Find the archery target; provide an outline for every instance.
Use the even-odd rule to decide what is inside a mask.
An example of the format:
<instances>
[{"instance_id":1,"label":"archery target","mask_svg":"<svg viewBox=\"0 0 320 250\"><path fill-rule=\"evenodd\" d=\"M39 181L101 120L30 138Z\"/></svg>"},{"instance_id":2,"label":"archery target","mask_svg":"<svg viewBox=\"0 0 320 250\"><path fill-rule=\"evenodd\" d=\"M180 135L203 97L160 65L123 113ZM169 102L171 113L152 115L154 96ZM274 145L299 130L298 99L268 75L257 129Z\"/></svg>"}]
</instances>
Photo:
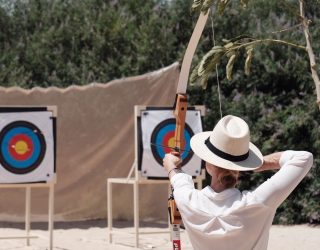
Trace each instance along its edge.
<instances>
[{"instance_id":1,"label":"archery target","mask_svg":"<svg viewBox=\"0 0 320 250\"><path fill-rule=\"evenodd\" d=\"M141 175L148 177L167 177L167 174L162 165L162 162L165 154L173 151L175 127L176 121L173 115L173 109L168 109L166 110L146 110L141 112L141 122L142 146L143 150L141 162ZM196 176L200 174L201 166L201 160L191 151L190 142L191 137L196 133L202 132L202 128L201 115L199 110L188 110L186 116L186 120L184 132L185 146L181 155L183 170L187 173L193 176Z\"/></svg>"},{"instance_id":2,"label":"archery target","mask_svg":"<svg viewBox=\"0 0 320 250\"><path fill-rule=\"evenodd\" d=\"M45 182L49 181L55 176L54 163L54 138L52 112L44 111L39 112L20 112L0 113L0 183L18 183L41 182Z\"/></svg>"},{"instance_id":3,"label":"archery target","mask_svg":"<svg viewBox=\"0 0 320 250\"><path fill-rule=\"evenodd\" d=\"M161 165L165 154L172 152L174 147L174 142L175 128L176 120L172 118L173 119L167 119L161 122L157 125L152 133L151 138L151 149L153 156L157 162ZM185 140L186 144L184 148L181 155L182 159L182 165L184 166L192 157L193 153L191 150L189 142L191 138L194 134L192 130L188 124L185 124L184 135Z\"/></svg>"},{"instance_id":4,"label":"archery target","mask_svg":"<svg viewBox=\"0 0 320 250\"><path fill-rule=\"evenodd\" d=\"M6 169L10 172L16 174L25 174L31 172L39 166L42 161L45 154L46 148L45 140L43 135L41 131L38 127L31 123L26 121L18 121L8 124L0 133L0 164Z\"/></svg>"}]
</instances>

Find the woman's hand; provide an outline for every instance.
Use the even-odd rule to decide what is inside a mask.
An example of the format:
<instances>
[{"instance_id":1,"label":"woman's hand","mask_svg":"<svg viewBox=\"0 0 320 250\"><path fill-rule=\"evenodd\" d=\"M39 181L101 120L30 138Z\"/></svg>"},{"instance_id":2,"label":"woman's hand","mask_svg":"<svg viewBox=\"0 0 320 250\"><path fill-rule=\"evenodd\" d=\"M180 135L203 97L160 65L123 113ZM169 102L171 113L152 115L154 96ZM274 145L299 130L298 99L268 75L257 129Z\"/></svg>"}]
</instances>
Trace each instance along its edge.
<instances>
[{"instance_id":1,"label":"woman's hand","mask_svg":"<svg viewBox=\"0 0 320 250\"><path fill-rule=\"evenodd\" d=\"M280 163L279 165L280 158L283 152L277 152L270 154L263 157L264 161L261 167L253 171L258 172L269 170L276 170L280 169Z\"/></svg>"},{"instance_id":2,"label":"woman's hand","mask_svg":"<svg viewBox=\"0 0 320 250\"><path fill-rule=\"evenodd\" d=\"M163 160L163 165L165 169L168 173L172 170L176 168L178 168L179 164L181 163L181 159L178 157L170 153L168 154L166 154Z\"/></svg>"}]
</instances>

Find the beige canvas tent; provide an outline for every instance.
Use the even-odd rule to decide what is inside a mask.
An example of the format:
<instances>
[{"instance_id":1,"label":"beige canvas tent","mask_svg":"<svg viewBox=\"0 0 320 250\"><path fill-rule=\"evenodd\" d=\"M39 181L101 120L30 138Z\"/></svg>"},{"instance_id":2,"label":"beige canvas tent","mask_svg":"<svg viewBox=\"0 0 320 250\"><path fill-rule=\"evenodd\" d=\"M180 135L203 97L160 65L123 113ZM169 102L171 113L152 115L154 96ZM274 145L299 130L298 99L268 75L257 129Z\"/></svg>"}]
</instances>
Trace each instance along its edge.
<instances>
[{"instance_id":1,"label":"beige canvas tent","mask_svg":"<svg viewBox=\"0 0 320 250\"><path fill-rule=\"evenodd\" d=\"M107 213L106 180L110 177L126 177L134 159L134 105L172 106L174 100L179 73L179 65L176 63L170 66L148 74L116 80L105 84L99 83L93 83L86 86L73 86L63 89L53 87L47 88L35 88L28 90L17 88L0 88L0 105L56 105L58 109L57 124L57 184L55 190L55 220L61 221L105 218ZM167 218L166 209L167 189L166 185L150 185L141 188L140 215L146 218ZM16 189L0 189L0 220L24 221L24 190ZM124 186L115 187L114 218L121 219L132 219L132 188ZM47 190L35 189L32 193L32 221L47 220Z\"/></svg>"}]
</instances>

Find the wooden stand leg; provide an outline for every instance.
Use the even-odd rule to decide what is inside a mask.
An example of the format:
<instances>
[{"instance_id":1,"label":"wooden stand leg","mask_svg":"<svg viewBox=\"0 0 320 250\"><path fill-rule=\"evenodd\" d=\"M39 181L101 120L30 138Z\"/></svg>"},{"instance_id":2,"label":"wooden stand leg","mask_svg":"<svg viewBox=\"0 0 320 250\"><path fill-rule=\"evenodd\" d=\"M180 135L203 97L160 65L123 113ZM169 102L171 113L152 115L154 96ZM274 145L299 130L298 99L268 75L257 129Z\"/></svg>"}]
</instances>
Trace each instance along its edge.
<instances>
[{"instance_id":1,"label":"wooden stand leg","mask_svg":"<svg viewBox=\"0 0 320 250\"><path fill-rule=\"evenodd\" d=\"M135 236L135 247L138 248L139 244L139 185L137 181L135 182L134 183L134 188L133 186L134 192L134 218Z\"/></svg>"},{"instance_id":2,"label":"wooden stand leg","mask_svg":"<svg viewBox=\"0 0 320 250\"><path fill-rule=\"evenodd\" d=\"M108 239L109 243L112 243L112 219L113 221L112 216L112 184L108 179L107 186L107 210L108 208L107 214L108 232Z\"/></svg>"},{"instance_id":3,"label":"wooden stand leg","mask_svg":"<svg viewBox=\"0 0 320 250\"><path fill-rule=\"evenodd\" d=\"M31 202L32 188L37 188L42 187L49 188L48 217L48 222L49 244L49 248L45 248L48 250L53 250L53 238L54 216L54 187L55 183L53 182L51 183L46 183L44 184L40 183L36 183L28 184L30 183L22 184L0 184L0 188L25 188L25 235L23 236L15 236L1 237L0 235L0 240L5 239L26 239L26 245L30 247L30 239L37 238L39 237L37 236L32 236L30 235L31 231Z\"/></svg>"},{"instance_id":4,"label":"wooden stand leg","mask_svg":"<svg viewBox=\"0 0 320 250\"><path fill-rule=\"evenodd\" d=\"M49 201L48 222L49 240L49 249L52 250L53 248L53 223L54 205L54 184L51 184L49 188Z\"/></svg>"},{"instance_id":5,"label":"wooden stand leg","mask_svg":"<svg viewBox=\"0 0 320 250\"><path fill-rule=\"evenodd\" d=\"M26 187L26 196L25 205L26 203L25 212L25 228L27 239L26 237L26 242L27 246L30 246L30 237L29 239L30 233L30 223L31 205L31 187L29 186L30 187Z\"/></svg>"}]
</instances>

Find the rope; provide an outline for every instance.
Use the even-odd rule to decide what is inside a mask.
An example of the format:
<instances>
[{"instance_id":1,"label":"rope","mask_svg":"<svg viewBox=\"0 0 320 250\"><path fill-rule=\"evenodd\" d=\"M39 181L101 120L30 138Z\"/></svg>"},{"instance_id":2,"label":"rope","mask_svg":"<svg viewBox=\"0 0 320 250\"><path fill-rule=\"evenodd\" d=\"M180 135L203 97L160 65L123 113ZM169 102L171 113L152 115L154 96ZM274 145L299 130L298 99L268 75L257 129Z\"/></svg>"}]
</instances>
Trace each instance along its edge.
<instances>
[{"instance_id":1,"label":"rope","mask_svg":"<svg viewBox=\"0 0 320 250\"><path fill-rule=\"evenodd\" d=\"M222 118L222 107L221 96L220 85L218 69L218 65L216 65L215 68L216 74L217 86L218 92L219 108L220 114L220 118ZM215 46L216 42L215 41L215 35L213 21L213 16L212 12L214 8L211 8L210 15L211 24L212 32L213 45Z\"/></svg>"}]
</instances>

